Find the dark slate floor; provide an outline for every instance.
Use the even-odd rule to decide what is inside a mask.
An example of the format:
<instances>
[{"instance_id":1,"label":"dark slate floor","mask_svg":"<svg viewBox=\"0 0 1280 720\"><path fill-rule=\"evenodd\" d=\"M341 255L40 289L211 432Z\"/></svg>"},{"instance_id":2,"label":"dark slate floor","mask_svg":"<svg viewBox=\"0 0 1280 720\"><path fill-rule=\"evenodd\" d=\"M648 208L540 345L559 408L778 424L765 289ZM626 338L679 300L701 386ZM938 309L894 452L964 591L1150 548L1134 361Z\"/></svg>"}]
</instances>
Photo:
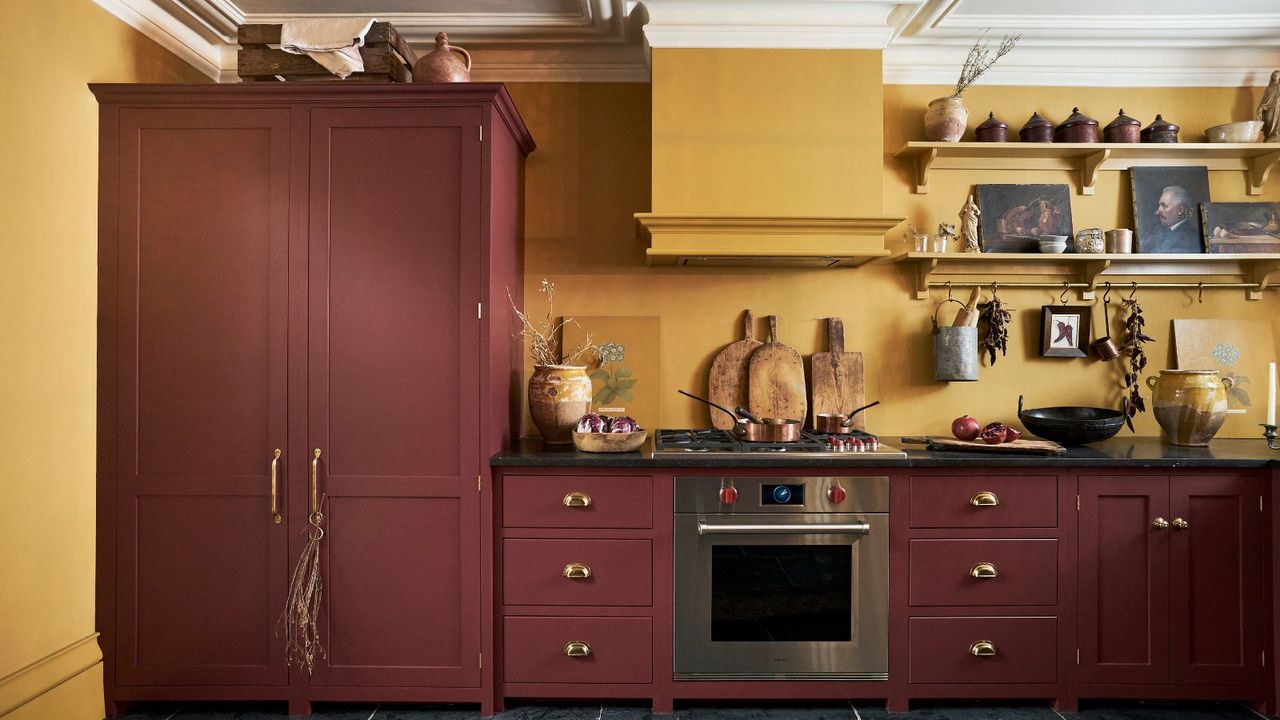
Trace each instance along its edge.
<instances>
[{"instance_id":1,"label":"dark slate floor","mask_svg":"<svg viewBox=\"0 0 1280 720\"><path fill-rule=\"evenodd\" d=\"M1064 720L1259 720L1262 716L1239 704L1083 703L1079 713L1062 715L1042 704L997 704L921 703L911 713L890 715L880 705L854 705L756 706L702 705L677 709L673 716L653 716L647 707L636 705L531 705L513 706L496 718L500 720L649 720L657 717L684 720ZM287 718L283 704L261 703L255 704L189 703L139 706L117 720L266 720ZM474 707L460 708L385 704L381 705L317 705L311 720L477 720L478 712Z\"/></svg>"}]
</instances>

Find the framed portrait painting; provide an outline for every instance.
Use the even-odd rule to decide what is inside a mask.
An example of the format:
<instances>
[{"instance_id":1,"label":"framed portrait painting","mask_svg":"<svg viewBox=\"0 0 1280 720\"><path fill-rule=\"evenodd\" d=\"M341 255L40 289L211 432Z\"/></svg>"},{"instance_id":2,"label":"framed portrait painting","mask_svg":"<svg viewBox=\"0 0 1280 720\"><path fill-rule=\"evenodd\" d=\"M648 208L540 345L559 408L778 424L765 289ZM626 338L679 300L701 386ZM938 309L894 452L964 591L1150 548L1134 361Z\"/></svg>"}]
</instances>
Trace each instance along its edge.
<instances>
[{"instance_id":1,"label":"framed portrait painting","mask_svg":"<svg viewBox=\"0 0 1280 720\"><path fill-rule=\"evenodd\" d=\"M1225 253L1280 253L1280 202L1207 202L1200 205L1205 251L1212 254Z\"/></svg>"},{"instance_id":2,"label":"framed portrait painting","mask_svg":"<svg viewBox=\"0 0 1280 720\"><path fill-rule=\"evenodd\" d=\"M1042 307L1040 355L1044 357L1087 357L1091 323L1091 306L1084 305L1074 306L1055 306L1047 305Z\"/></svg>"},{"instance_id":3,"label":"framed portrait painting","mask_svg":"<svg viewBox=\"0 0 1280 720\"><path fill-rule=\"evenodd\" d=\"M1131 168L1136 236L1136 253L1187 254L1202 253L1203 247L1199 205L1209 201L1208 173L1205 167L1152 166Z\"/></svg>"},{"instance_id":4,"label":"framed portrait painting","mask_svg":"<svg viewBox=\"0 0 1280 720\"><path fill-rule=\"evenodd\" d=\"M1038 252L1040 235L1054 235L1071 237L1073 233L1069 187L1064 184L981 184L975 186L980 214L981 251L990 253L1005 252Z\"/></svg>"}]
</instances>

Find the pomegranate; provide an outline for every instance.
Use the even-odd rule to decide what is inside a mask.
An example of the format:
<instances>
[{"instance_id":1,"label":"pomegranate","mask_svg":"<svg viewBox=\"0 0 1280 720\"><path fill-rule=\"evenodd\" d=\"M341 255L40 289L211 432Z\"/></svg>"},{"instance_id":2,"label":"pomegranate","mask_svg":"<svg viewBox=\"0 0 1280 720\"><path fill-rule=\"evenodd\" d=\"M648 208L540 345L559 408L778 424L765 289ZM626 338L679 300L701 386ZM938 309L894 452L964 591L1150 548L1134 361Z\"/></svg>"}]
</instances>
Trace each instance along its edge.
<instances>
[{"instance_id":1,"label":"pomegranate","mask_svg":"<svg viewBox=\"0 0 1280 720\"><path fill-rule=\"evenodd\" d=\"M955 419L952 424L951 429L953 436L960 440L969 441L977 439L981 431L981 426L978 420L968 415L964 415Z\"/></svg>"},{"instance_id":2,"label":"pomegranate","mask_svg":"<svg viewBox=\"0 0 1280 720\"><path fill-rule=\"evenodd\" d=\"M1021 436L1021 432L1012 427L1006 427L1006 430L1004 442L1009 443L1018 440Z\"/></svg>"},{"instance_id":3,"label":"pomegranate","mask_svg":"<svg viewBox=\"0 0 1280 720\"><path fill-rule=\"evenodd\" d=\"M981 431L981 439L988 444L996 445L1005 442L1006 435L1009 428L1002 423L997 422L993 422L984 427Z\"/></svg>"}]
</instances>

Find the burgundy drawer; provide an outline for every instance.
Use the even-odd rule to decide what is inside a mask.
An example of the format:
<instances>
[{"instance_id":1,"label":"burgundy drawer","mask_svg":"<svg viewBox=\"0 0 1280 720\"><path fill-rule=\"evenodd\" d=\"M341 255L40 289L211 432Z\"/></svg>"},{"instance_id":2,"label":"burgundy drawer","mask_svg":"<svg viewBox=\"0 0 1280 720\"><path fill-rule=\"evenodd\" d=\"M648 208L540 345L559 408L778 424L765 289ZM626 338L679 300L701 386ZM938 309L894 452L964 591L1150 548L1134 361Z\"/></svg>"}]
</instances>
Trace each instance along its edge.
<instances>
[{"instance_id":1,"label":"burgundy drawer","mask_svg":"<svg viewBox=\"0 0 1280 720\"><path fill-rule=\"evenodd\" d=\"M1057 476L988 476L976 475L971 477L916 476L911 478L910 525L914 528L950 528L1057 527Z\"/></svg>"},{"instance_id":2,"label":"burgundy drawer","mask_svg":"<svg viewBox=\"0 0 1280 720\"><path fill-rule=\"evenodd\" d=\"M609 606L651 606L652 549L650 540L610 540L506 539L503 543L503 602L508 605Z\"/></svg>"},{"instance_id":3,"label":"burgundy drawer","mask_svg":"<svg viewBox=\"0 0 1280 720\"><path fill-rule=\"evenodd\" d=\"M509 528L652 528L652 476L558 476L510 475L503 478L503 526Z\"/></svg>"},{"instance_id":4,"label":"burgundy drawer","mask_svg":"<svg viewBox=\"0 0 1280 720\"><path fill-rule=\"evenodd\" d=\"M506 682L557 683L648 683L652 682L651 659L651 619L628 617L596 618L556 617L505 617L504 622L504 672ZM584 657L571 657L565 652L569 643L585 643L591 653Z\"/></svg>"},{"instance_id":5,"label":"burgundy drawer","mask_svg":"<svg viewBox=\"0 0 1280 720\"><path fill-rule=\"evenodd\" d=\"M1057 557L1058 541L1053 539L1014 539L1004 540L916 539L910 541L909 592L910 604L916 606L1028 606L1057 604Z\"/></svg>"},{"instance_id":6,"label":"burgundy drawer","mask_svg":"<svg viewBox=\"0 0 1280 720\"><path fill-rule=\"evenodd\" d=\"M910 683L1054 683L1057 679L1057 619L1053 617L916 617L909 620ZM987 642L994 646L995 655L977 657L973 652L975 643Z\"/></svg>"}]
</instances>

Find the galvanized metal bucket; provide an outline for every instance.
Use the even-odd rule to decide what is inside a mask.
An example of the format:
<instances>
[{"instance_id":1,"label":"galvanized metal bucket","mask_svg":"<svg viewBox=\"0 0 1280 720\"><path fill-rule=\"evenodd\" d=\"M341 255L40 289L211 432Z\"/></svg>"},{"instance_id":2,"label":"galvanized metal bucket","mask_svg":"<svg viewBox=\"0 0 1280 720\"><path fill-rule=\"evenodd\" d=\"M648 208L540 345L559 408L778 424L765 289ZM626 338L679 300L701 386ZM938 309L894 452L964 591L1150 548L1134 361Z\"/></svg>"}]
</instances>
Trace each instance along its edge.
<instances>
[{"instance_id":1,"label":"galvanized metal bucket","mask_svg":"<svg viewBox=\"0 0 1280 720\"><path fill-rule=\"evenodd\" d=\"M933 315L932 322L934 365L934 377L938 382L978 381L979 354L978 349L978 332L976 327L967 327L939 326L937 316L942 306L950 302L958 303L963 309L964 303L949 297L937 306Z\"/></svg>"}]
</instances>

